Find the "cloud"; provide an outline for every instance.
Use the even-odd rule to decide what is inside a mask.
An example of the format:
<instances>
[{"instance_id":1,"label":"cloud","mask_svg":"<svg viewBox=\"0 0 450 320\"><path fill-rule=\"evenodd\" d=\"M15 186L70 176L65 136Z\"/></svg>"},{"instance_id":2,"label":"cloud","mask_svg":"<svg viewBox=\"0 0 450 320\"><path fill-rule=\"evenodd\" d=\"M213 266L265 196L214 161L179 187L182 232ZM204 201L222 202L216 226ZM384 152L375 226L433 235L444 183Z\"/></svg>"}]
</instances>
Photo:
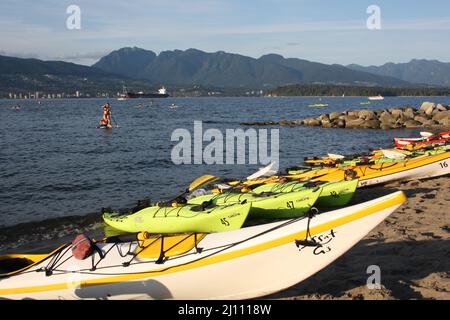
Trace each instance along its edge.
<instances>
[{"instance_id":1,"label":"cloud","mask_svg":"<svg viewBox=\"0 0 450 320\"><path fill-rule=\"evenodd\" d=\"M62 54L56 56L52 59L59 60L84 60L88 59L93 60L97 60L109 53L109 51L99 51L95 52L77 53Z\"/></svg>"},{"instance_id":2,"label":"cloud","mask_svg":"<svg viewBox=\"0 0 450 320\"><path fill-rule=\"evenodd\" d=\"M7 56L15 57L20 58L29 58L38 59L40 58L38 54L34 53L15 52L0 50L0 55Z\"/></svg>"}]
</instances>

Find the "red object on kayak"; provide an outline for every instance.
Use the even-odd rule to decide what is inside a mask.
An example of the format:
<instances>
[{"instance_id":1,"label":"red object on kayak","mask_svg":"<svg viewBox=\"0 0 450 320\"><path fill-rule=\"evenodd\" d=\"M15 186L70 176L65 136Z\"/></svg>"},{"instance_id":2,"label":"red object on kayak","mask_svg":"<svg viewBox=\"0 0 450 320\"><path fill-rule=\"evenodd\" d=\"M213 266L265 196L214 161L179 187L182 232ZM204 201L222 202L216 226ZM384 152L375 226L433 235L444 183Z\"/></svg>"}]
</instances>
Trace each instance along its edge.
<instances>
[{"instance_id":1,"label":"red object on kayak","mask_svg":"<svg viewBox=\"0 0 450 320\"><path fill-rule=\"evenodd\" d=\"M93 245L91 241L88 237L83 234L82 234L80 235L79 235L73 240L72 245L72 253L75 258L79 260L83 260L90 256L92 254L93 250Z\"/></svg>"},{"instance_id":2,"label":"red object on kayak","mask_svg":"<svg viewBox=\"0 0 450 320\"><path fill-rule=\"evenodd\" d=\"M436 144L441 143L445 143L450 141L450 131L446 131L430 136L431 137L413 138L394 138L394 142L396 147L399 148L405 147L405 146L410 144L419 145Z\"/></svg>"}]
</instances>

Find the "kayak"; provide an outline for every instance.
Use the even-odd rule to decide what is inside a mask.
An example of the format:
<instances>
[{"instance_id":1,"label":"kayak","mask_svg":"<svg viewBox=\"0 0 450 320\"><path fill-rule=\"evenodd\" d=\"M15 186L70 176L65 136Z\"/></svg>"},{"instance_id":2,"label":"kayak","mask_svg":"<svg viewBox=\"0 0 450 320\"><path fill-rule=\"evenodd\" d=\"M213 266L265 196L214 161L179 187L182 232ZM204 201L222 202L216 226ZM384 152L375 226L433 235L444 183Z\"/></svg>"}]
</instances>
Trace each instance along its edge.
<instances>
[{"instance_id":1,"label":"kayak","mask_svg":"<svg viewBox=\"0 0 450 320\"><path fill-rule=\"evenodd\" d=\"M321 184L322 191L318 199L314 205L317 206L342 206L347 204L351 200L358 185L358 179L347 181L330 182ZM304 182L292 181L285 183L277 183L265 184L252 190L253 193L274 192L289 192L301 190L312 182Z\"/></svg>"},{"instance_id":2,"label":"kayak","mask_svg":"<svg viewBox=\"0 0 450 320\"><path fill-rule=\"evenodd\" d=\"M348 166L340 168L328 168L315 171L325 171L328 169L329 172L312 180L329 181L343 180L350 177L359 179L358 187L362 187L384 183L395 181L421 179L435 177L450 174L450 151L433 155L424 155L402 161L390 163L384 163L364 165Z\"/></svg>"},{"instance_id":3,"label":"kayak","mask_svg":"<svg viewBox=\"0 0 450 320\"><path fill-rule=\"evenodd\" d=\"M364 164L368 164L389 163L403 161L423 156L433 155L443 153L450 150L450 144L449 146L423 147L419 149L410 151L401 149L379 149L375 150L370 154L361 155L343 156L336 158L330 156L319 158L305 159L305 163L315 168L323 166L329 166L327 167L338 166L342 167L344 166ZM302 173L301 170L298 174Z\"/></svg>"},{"instance_id":4,"label":"kayak","mask_svg":"<svg viewBox=\"0 0 450 320\"><path fill-rule=\"evenodd\" d=\"M340 161L325 159L309 160L316 163L310 169L288 170L288 175L275 176L260 178L252 180L236 181L227 182L231 186L241 186L250 188L264 184L270 184L291 181L334 181L332 182L347 180L359 179L358 187L388 182L398 180L406 180L428 178L448 174L450 165L449 152L450 146L440 146L435 148L419 150L413 152L396 149L397 153L403 152L406 156L405 158L387 159L382 158L371 160L371 158L366 159L358 158L351 160Z\"/></svg>"},{"instance_id":5,"label":"kayak","mask_svg":"<svg viewBox=\"0 0 450 320\"><path fill-rule=\"evenodd\" d=\"M394 138L394 143L397 148L403 148L409 145L424 145L441 144L445 143L450 142L450 131L444 131L430 136L418 138Z\"/></svg>"},{"instance_id":6,"label":"kayak","mask_svg":"<svg viewBox=\"0 0 450 320\"><path fill-rule=\"evenodd\" d=\"M328 104L310 104L309 107L324 107L328 106Z\"/></svg>"},{"instance_id":7,"label":"kayak","mask_svg":"<svg viewBox=\"0 0 450 320\"><path fill-rule=\"evenodd\" d=\"M190 204L177 207L165 207L153 206L145 208L133 214L121 215L114 213L104 213L103 218L104 222L115 229L127 232L138 232L145 231L155 233L208 232L219 232L241 228L247 217L251 207L250 203L221 206L214 205L205 207Z\"/></svg>"},{"instance_id":8,"label":"kayak","mask_svg":"<svg viewBox=\"0 0 450 320\"><path fill-rule=\"evenodd\" d=\"M345 208L316 215L310 219L305 217L274 222L227 232L207 234L195 233L176 235L150 235L143 233L126 237L114 237L93 242L95 250L84 261L73 257L71 244L65 244L48 254L8 254L0 256L0 299L90 299L94 300L119 299L164 299L187 300L212 299L250 299L265 296L288 288L310 277L343 255L407 200L402 192L396 192L386 196ZM372 247L366 246L369 253Z\"/></svg>"},{"instance_id":9,"label":"kayak","mask_svg":"<svg viewBox=\"0 0 450 320\"><path fill-rule=\"evenodd\" d=\"M233 204L240 203L252 203L250 211L249 218L265 218L269 219L288 218L292 218L301 216L308 212L317 200L323 190L320 186L315 188L303 189L304 190L282 193L259 194L251 193L234 193L228 192L220 194L210 194L201 196L188 200L188 204L199 204L212 202L217 205Z\"/></svg>"}]
</instances>

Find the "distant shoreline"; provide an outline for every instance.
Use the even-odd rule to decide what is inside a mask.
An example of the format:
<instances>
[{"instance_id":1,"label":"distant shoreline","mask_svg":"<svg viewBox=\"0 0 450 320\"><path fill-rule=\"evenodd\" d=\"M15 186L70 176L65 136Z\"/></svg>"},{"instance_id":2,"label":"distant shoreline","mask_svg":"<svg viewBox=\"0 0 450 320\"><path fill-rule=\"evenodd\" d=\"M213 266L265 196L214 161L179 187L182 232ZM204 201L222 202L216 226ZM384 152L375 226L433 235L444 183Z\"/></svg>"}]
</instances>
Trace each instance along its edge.
<instances>
[{"instance_id":1,"label":"distant shoreline","mask_svg":"<svg viewBox=\"0 0 450 320\"><path fill-rule=\"evenodd\" d=\"M226 95L221 96L173 96L166 98L137 98L125 100L122 101L144 101L149 100L160 101L164 101L167 99L199 98L208 98L212 99L223 98L334 98L338 99L347 98L356 98L367 99L369 96L353 96L349 95L344 97L340 96L291 96L288 95L284 96L248 96L244 95L240 96ZM0 101L39 101L72 100L106 100L121 101L114 97L115 98L107 97L86 97L70 98L66 97L64 98L56 98L34 99L23 99L0 98ZM450 98L450 95L423 95L419 96L411 95L407 96L385 96L385 99L390 98ZM374 104L380 101L372 101L373 105Z\"/></svg>"}]
</instances>

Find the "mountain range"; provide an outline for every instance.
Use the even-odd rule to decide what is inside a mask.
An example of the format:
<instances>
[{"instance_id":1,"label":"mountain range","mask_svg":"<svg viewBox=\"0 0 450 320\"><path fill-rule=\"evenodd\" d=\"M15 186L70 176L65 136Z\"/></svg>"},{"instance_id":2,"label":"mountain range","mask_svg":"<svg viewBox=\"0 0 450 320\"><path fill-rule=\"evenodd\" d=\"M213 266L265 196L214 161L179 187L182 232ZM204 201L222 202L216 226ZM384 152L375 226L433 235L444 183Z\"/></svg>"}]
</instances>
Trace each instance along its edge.
<instances>
[{"instance_id":1,"label":"mountain range","mask_svg":"<svg viewBox=\"0 0 450 320\"><path fill-rule=\"evenodd\" d=\"M99 60L91 67L107 72L112 72L135 79L145 79L151 82L172 85L196 85L222 87L270 88L284 85L293 84L319 83L357 85L388 86L408 86L409 82L387 76L382 76L362 71L353 70L340 65L330 65L293 58L285 58L280 55L274 54L264 55L257 59L250 57L221 51L210 53L195 49L163 51L158 56L155 52L134 47L127 47L112 52Z\"/></svg>"},{"instance_id":2,"label":"mountain range","mask_svg":"<svg viewBox=\"0 0 450 320\"><path fill-rule=\"evenodd\" d=\"M379 75L392 77L413 83L422 83L431 85L446 86L450 86L450 63L446 63L435 60L414 59L407 63L387 63L381 66L370 66L366 67L355 64L348 65L347 67L353 70L367 72Z\"/></svg>"},{"instance_id":3,"label":"mountain range","mask_svg":"<svg viewBox=\"0 0 450 320\"><path fill-rule=\"evenodd\" d=\"M23 90L39 91L76 90L89 90L93 91L106 90L113 92L121 91L122 85L141 90L153 90L161 85L183 88L201 86L205 88L241 88L270 89L280 86L296 84L318 84L360 86L403 87L420 86L450 86L450 64L433 60L413 60L407 63L388 63L381 66L362 66L354 64L346 66L335 64L331 65L294 58L286 58L277 54L269 54L256 58L221 51L210 53L195 49L166 51L157 54L152 51L134 47L126 47L109 53L90 67L61 61L47 61L0 56L0 93L13 92Z\"/></svg>"},{"instance_id":4,"label":"mountain range","mask_svg":"<svg viewBox=\"0 0 450 320\"><path fill-rule=\"evenodd\" d=\"M79 90L80 91L94 95L100 92L107 92L115 94L117 91L121 91L124 83L149 88L147 81L139 81L127 78L123 76L105 72L101 70L87 66L74 64L61 61L44 61L36 59L27 59L4 56L0 56L0 96L6 96L10 93L18 92L31 92L40 91L50 93L61 93L59 92L73 93Z\"/></svg>"}]
</instances>

